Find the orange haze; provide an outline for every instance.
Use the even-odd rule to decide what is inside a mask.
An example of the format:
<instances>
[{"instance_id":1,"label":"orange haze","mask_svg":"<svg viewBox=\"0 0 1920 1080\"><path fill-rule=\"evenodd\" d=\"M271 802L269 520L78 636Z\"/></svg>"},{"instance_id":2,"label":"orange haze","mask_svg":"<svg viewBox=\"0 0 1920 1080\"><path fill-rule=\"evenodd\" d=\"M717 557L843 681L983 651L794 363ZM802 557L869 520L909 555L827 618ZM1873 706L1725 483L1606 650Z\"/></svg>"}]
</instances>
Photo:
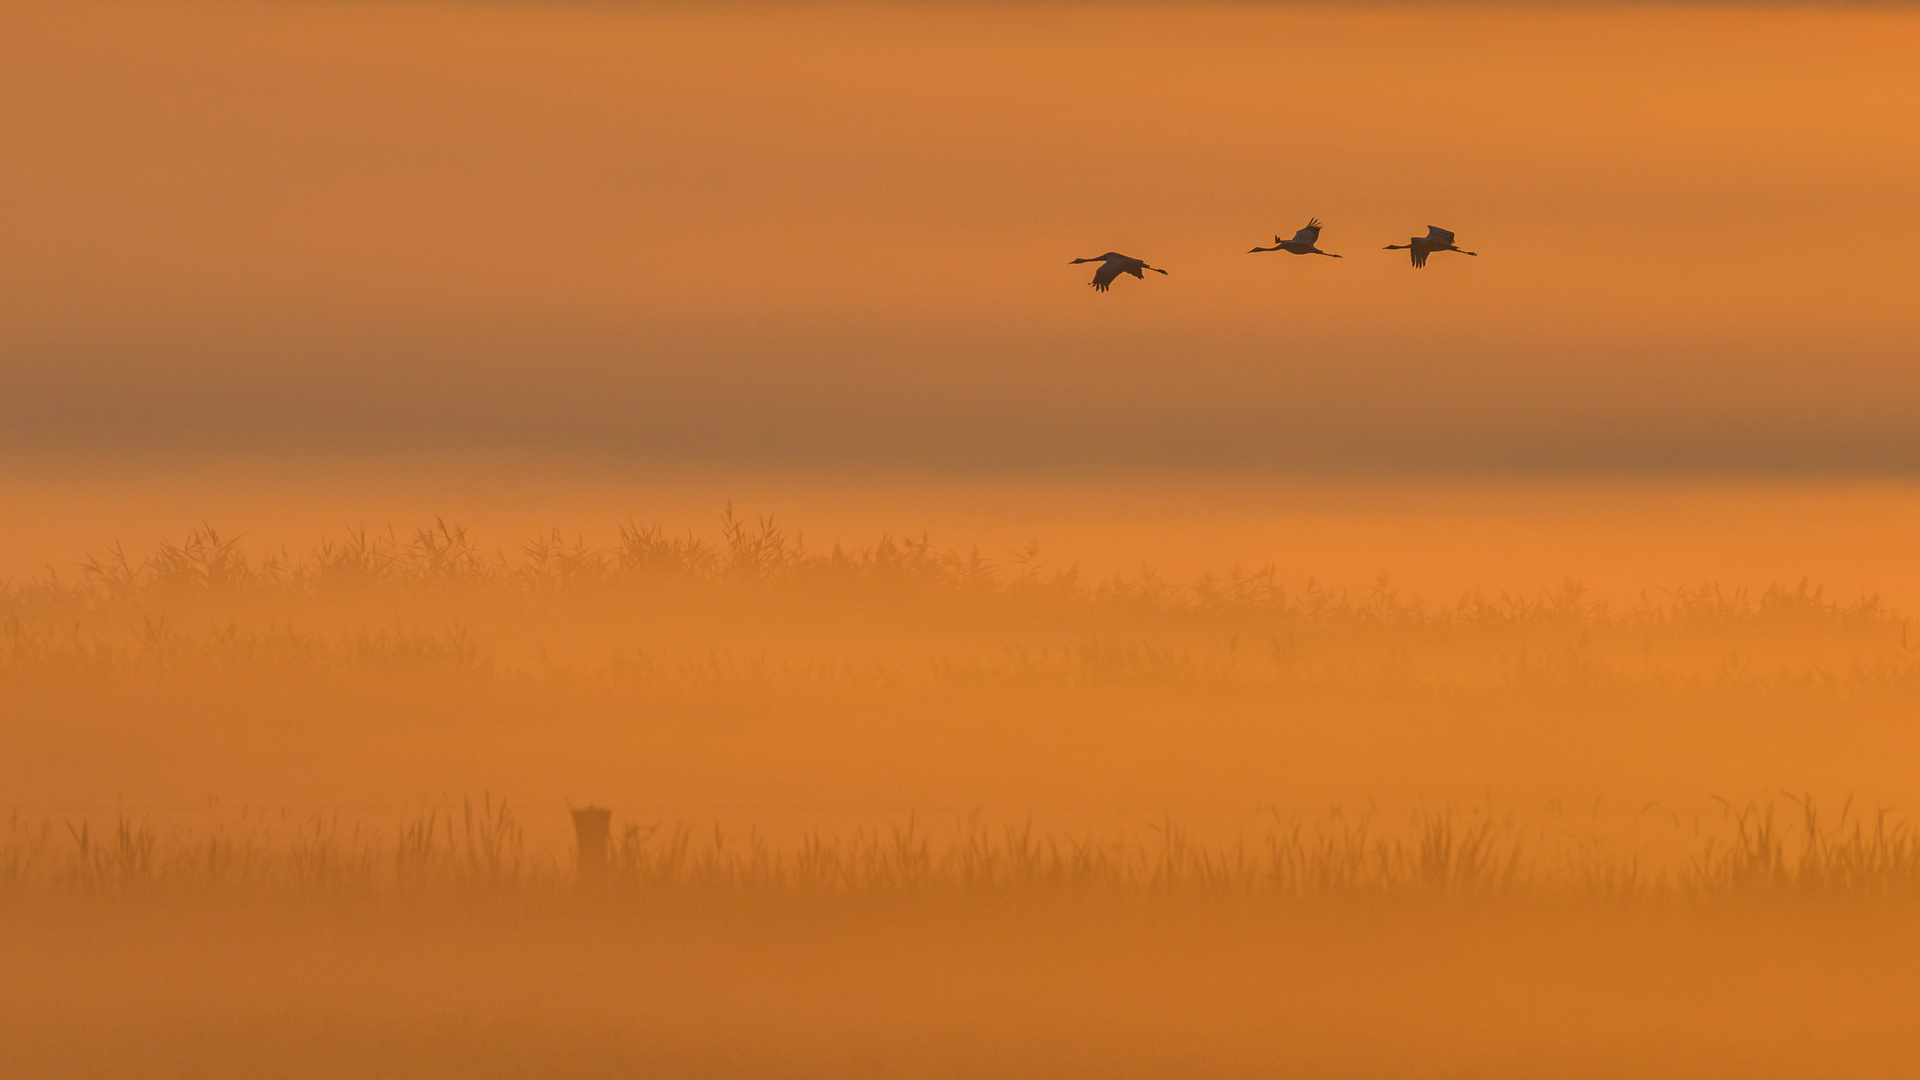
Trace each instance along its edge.
<instances>
[{"instance_id":1,"label":"orange haze","mask_svg":"<svg viewBox=\"0 0 1920 1080\"><path fill-rule=\"evenodd\" d=\"M1920 232L1920 150L1907 129L1920 108L1920 18L1902 8L1159 5L736 5L8 2L0 48L0 352L0 426L12 445L530 446L659 456L1029 467L1039 463L1538 468L1675 466L1909 469L1920 463L1911 238ZM1095 296L1068 259L1115 248L1174 271ZM1382 248L1432 223L1452 228L1481 257L1442 256L1420 274ZM1340 261L1244 253L1315 214Z\"/></svg>"},{"instance_id":2,"label":"orange haze","mask_svg":"<svg viewBox=\"0 0 1920 1080\"><path fill-rule=\"evenodd\" d=\"M1920 229L1920 12L1902 5L677 4L445 0L0 0L0 1080L367 1077L939 1080L1909 1076L1920 1047L1920 561L1920 317L1912 248ZM1112 249L1172 269L1097 294L1071 259ZM1317 215L1339 260L1246 253ZM1436 224L1478 256L1380 251ZM604 845L567 814L587 802L612 813Z\"/></svg>"}]
</instances>

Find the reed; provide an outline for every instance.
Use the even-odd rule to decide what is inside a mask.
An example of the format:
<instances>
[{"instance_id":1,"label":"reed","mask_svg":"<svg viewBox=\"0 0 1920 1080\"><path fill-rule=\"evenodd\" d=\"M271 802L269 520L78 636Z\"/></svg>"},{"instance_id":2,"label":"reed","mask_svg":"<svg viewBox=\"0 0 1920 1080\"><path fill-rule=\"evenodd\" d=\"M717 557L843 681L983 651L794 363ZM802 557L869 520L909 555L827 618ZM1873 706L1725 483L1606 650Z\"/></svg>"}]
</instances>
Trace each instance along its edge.
<instances>
[{"instance_id":1,"label":"reed","mask_svg":"<svg viewBox=\"0 0 1920 1080\"><path fill-rule=\"evenodd\" d=\"M1199 840L1171 819L1144 831L1096 835L1036 831L1031 822L993 825L974 819L935 831L914 817L886 829L803 836L789 843L687 823L628 825L616 835L597 898L636 901L672 897L768 901L900 897L1006 899L1062 897L1116 900L1163 898L1289 904L1408 902L1717 906L1758 901L1920 902L1920 840L1908 824L1884 812L1858 817L1845 807L1829 825L1810 801L1726 809L1717 830L1663 860L1625 843L1556 843L1539 821L1512 813L1420 811L1388 825L1372 813L1271 821L1257 832L1214 843ZM98 830L90 823L12 817L0 847L0 894L9 899L68 897L444 901L567 896L576 884L570 853L531 848L512 805L490 796L448 812L431 812L388 832L321 814L272 824L240 820L190 828L121 816Z\"/></svg>"},{"instance_id":2,"label":"reed","mask_svg":"<svg viewBox=\"0 0 1920 1080\"><path fill-rule=\"evenodd\" d=\"M1231 569L1177 584L1150 573L1088 581L1073 567L1047 568L1032 549L995 561L974 550L940 549L927 538L884 537L869 547L814 549L767 518L752 522L727 514L715 539L628 525L607 548L552 533L510 553L484 553L461 528L440 521L405 537L356 531L305 552L249 556L234 539L207 528L136 559L117 547L84 560L73 578L56 573L0 586L0 679L168 671L361 671L573 674L643 685L923 685L1236 687L1394 692L1492 688L1517 691L1712 693L1741 687L1775 694L1911 695L1920 690L1920 663L1909 621L1869 596L1839 601L1806 581L1753 593L1688 586L1622 603L1603 601L1573 582L1542 596L1470 593L1447 605L1401 595L1387 581L1358 592L1327 588L1310 577L1289 585L1277 568Z\"/></svg>"},{"instance_id":3,"label":"reed","mask_svg":"<svg viewBox=\"0 0 1920 1080\"><path fill-rule=\"evenodd\" d=\"M80 775L137 731L143 771L197 778L204 760L242 761L247 745L328 747L333 761L432 760L453 749L526 789L517 769L537 751L549 792L579 746L618 748L601 778L672 767L700 774L682 788L750 802L728 755L781 755L791 772L837 777L849 755L899 790L943 790L1023 758L1038 737L1062 764L1023 779L1031 792L1063 775L1082 791L1112 792L1088 748L1128 764L1147 791L1174 754L1205 802L1214 769L1236 775L1233 806L1287 798L1285 784L1337 766L1365 776L1383 749L1422 740L1455 756L1433 764L1403 753L1400 776L1500 761L1510 775L1580 764L1582 745L1623 757L1691 754L1763 731L1801 736L1835 776L1873 765L1920 705L1920 670L1907 619L1869 597L1842 601L1805 582L1749 594L1701 587L1609 603L1574 584L1534 597L1472 593L1448 605L1402 596L1386 581L1356 592L1285 581L1277 569L1231 570L1176 584L1151 574L1091 581L1028 550L997 561L914 537L819 550L771 522L727 514L715 538L630 526L605 548L553 533L511 553L484 553L461 528L440 522L407 536L353 532L302 553L257 554L210 528L137 558L115 547L78 570L0 586L0 700L19 739ZM1539 902L1722 903L1746 896L1902 900L1915 895L1917 840L1903 820L1800 800L1673 818L1656 839L1574 827L1556 814L1396 806L1395 812L1272 816L1223 832L1178 821L1087 834L967 817L931 829L924 819L847 831L772 837L669 819L637 826L620 806L604 887L606 896L1195 896L1282 903L1418 898ZM570 853L531 840L507 804L486 798L395 824L330 815L88 819L22 811L0 842L0 888L8 895L255 895L358 899L567 895L573 879ZM941 772L927 745L964 747L978 773ZM675 765L648 761L646 746L674 745ZM1235 760L1255 750L1269 773Z\"/></svg>"}]
</instances>

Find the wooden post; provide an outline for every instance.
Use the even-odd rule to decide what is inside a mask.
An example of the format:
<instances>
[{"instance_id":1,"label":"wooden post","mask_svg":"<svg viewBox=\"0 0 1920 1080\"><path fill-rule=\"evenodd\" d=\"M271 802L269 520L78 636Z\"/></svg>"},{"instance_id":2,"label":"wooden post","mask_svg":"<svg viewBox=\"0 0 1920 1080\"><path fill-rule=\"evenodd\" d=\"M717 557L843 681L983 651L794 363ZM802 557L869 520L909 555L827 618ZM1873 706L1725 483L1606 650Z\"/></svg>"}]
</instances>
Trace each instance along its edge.
<instances>
[{"instance_id":1,"label":"wooden post","mask_svg":"<svg viewBox=\"0 0 1920 1080\"><path fill-rule=\"evenodd\" d=\"M577 881L582 886L597 885L605 881L609 863L611 810L590 806L571 810L578 847Z\"/></svg>"}]
</instances>

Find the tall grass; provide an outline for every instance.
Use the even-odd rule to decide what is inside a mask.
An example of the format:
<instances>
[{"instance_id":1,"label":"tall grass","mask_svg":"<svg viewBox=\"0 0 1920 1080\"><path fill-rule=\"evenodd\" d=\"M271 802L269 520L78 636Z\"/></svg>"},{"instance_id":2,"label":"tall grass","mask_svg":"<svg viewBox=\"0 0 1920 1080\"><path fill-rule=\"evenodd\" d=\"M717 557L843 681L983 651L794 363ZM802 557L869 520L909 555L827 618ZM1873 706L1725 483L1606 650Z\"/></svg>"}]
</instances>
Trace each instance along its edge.
<instances>
[{"instance_id":1,"label":"tall grass","mask_svg":"<svg viewBox=\"0 0 1920 1080\"><path fill-rule=\"evenodd\" d=\"M1593 837L1569 844L1526 816L1463 811L1416 812L1387 826L1371 812L1279 821L1224 842L1199 841L1170 819L1150 829L1102 836L1037 831L1031 822L992 825L974 818L937 831L912 817L888 829L807 835L788 843L684 823L628 825L614 837L608 874L586 891L601 899L977 898L1204 899L1293 904L1405 901L1710 906L1772 899L1920 903L1920 835L1883 811L1861 819L1845 807L1831 825L1808 800L1783 816L1774 805L1729 808L1716 828L1666 859ZM0 897L247 898L363 901L556 897L580 893L569 852L531 848L514 809L490 796L383 831L324 815L227 821L195 829L121 816L96 830L92 823L13 817L0 837Z\"/></svg>"},{"instance_id":2,"label":"tall grass","mask_svg":"<svg viewBox=\"0 0 1920 1080\"><path fill-rule=\"evenodd\" d=\"M1151 770L1165 753L1182 754L1188 776L1234 771L1237 805L1286 801L1256 788L1236 753L1287 768L1294 781L1323 768L1363 769L1390 742L1444 723L1450 764L1478 769L1491 748L1511 773L1578 760L1584 746L1694 754L1768 723L1768 732L1815 732L1853 767L1909 727L1920 676L1908 619L1867 597L1841 602L1804 583L1749 594L1702 587L1607 601L1573 584L1542 596L1467 594L1446 605L1400 595L1388 583L1346 592L1261 567L1173 583L1149 573L1091 581L1028 550L998 561L917 538L817 550L774 523L726 515L713 538L629 526L606 548L551 533L511 553L484 553L462 529L442 522L407 535L352 532L302 553L255 553L209 528L137 558L116 547L67 571L0 586L0 699L15 736L67 760L69 775L134 731L161 768L192 777L205 759L244 760L248 746L325 746L339 763L483 744L488 775L511 777L527 747L593 746L646 765L645 747L672 743L675 769L701 770L699 792L750 803L725 758L746 747L845 783L844 750L872 748L871 772L923 766L923 732L975 754L975 777L1041 746L1064 762L1001 789L1040 791L1053 775L1154 806ZM1715 902L1745 896L1913 898L1920 856L1910 827L1886 814L1823 816L1807 798L1790 815L1762 803L1650 841L1570 828L1552 815L1451 812L1272 817L1225 836L1179 825L1094 834L964 820L936 830L921 822L781 839L661 821L616 836L609 895L1200 895L1272 900L1421 897ZM202 893L372 897L559 894L573 888L568 852L530 842L506 804L487 799L395 826L325 816L228 818L190 827L132 815L97 822L29 811L10 820L0 848L0 891L13 895ZM1103 789L1066 747L1107 749L1137 775ZM957 774L924 769L952 802ZM1779 764L1753 767L1768 791Z\"/></svg>"},{"instance_id":3,"label":"tall grass","mask_svg":"<svg viewBox=\"0 0 1920 1080\"><path fill-rule=\"evenodd\" d=\"M1479 686L1604 691L1649 687L1707 691L1742 685L1814 694L1920 690L1920 656L1907 619L1868 596L1839 601L1806 581L1752 593L1704 585L1605 601L1573 582L1544 595L1468 593L1447 604L1402 595L1384 580L1365 590L1330 589L1311 578L1289 584L1277 568L1230 569L1176 584L1149 572L1088 581L1074 567L1048 568L1033 549L998 560L916 538L884 537L870 547L814 549L767 518L752 523L728 512L714 538L628 525L607 548L552 533L511 553L482 551L461 528L440 522L405 536L354 531L304 552L249 556L238 539L207 528L136 559L117 546L66 572L0 585L0 677L63 671L281 668L592 673L638 683L968 684L1364 687L1387 691Z\"/></svg>"}]
</instances>

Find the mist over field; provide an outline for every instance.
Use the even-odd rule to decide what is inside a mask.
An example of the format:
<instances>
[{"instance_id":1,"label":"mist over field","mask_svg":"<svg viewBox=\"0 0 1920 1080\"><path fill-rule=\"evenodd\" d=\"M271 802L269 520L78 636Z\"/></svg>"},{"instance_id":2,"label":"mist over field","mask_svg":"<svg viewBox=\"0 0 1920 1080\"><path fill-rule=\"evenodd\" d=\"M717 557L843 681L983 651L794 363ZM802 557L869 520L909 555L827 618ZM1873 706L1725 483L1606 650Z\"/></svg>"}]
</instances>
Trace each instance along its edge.
<instances>
[{"instance_id":1,"label":"mist over field","mask_svg":"<svg viewBox=\"0 0 1920 1080\"><path fill-rule=\"evenodd\" d=\"M1751 592L1704 587L1612 602L1577 588L1430 602L1392 591L1290 584L1268 567L1174 581L1143 572L1108 578L901 537L812 548L772 522L734 517L700 534L631 525L604 547L552 535L494 554L445 524L389 535L352 532L260 557L207 530L145 552L103 549L70 575L16 582L0 598L0 696L12 749L0 771L14 807L0 832L0 998L11 1059L30 1075L305 1076L736 1075L1273 1072L1370 1076L1524 1075L1579 1064L1601 1075L1799 1075L1825 1067L1895 1071L1907 1055L1920 842L1909 815L1919 672L1908 618L1868 597L1837 600L1806 584ZM591 874L566 813L589 799L613 811L612 843Z\"/></svg>"},{"instance_id":2,"label":"mist over field","mask_svg":"<svg viewBox=\"0 0 1920 1080\"><path fill-rule=\"evenodd\" d=\"M1910 239L1920 228L1920 17L1902 7L1833 5L733 4L0 0L0 1037L4 1077L936 1077L1899 1077L1910 1067L1920 971L1920 561L1920 388ZM1332 260L1249 251L1317 219ZM1382 251L1436 224L1478 255ZM1170 270L1087 288L1108 250Z\"/></svg>"}]
</instances>

